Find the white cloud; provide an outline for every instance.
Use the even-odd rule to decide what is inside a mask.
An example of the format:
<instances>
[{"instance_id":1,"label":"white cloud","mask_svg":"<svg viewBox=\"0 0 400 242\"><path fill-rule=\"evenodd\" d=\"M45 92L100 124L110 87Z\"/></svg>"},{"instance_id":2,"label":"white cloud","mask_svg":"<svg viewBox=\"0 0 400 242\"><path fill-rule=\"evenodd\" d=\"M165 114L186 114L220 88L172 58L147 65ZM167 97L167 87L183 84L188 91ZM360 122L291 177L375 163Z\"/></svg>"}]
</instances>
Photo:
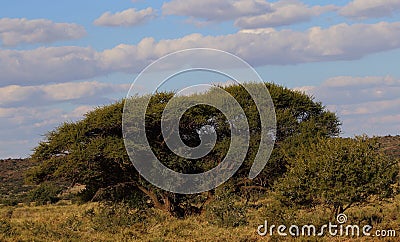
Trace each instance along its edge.
<instances>
[{"instance_id":1,"label":"white cloud","mask_svg":"<svg viewBox=\"0 0 400 242\"><path fill-rule=\"evenodd\" d=\"M126 85L119 85L115 84L103 83L95 81L90 82L84 82L76 83L72 82L68 83L55 84L51 85L43 86L38 87L41 88L45 94L47 99L61 101L71 100L83 98L110 93L123 91L127 91L130 87Z\"/></svg>"},{"instance_id":2,"label":"white cloud","mask_svg":"<svg viewBox=\"0 0 400 242\"><path fill-rule=\"evenodd\" d=\"M65 110L61 107L28 107L6 108L0 108L0 124L2 141L0 141L0 158L17 157L26 157L32 152L28 152L33 149L48 131L53 129L66 121L75 121L81 119L85 113L93 109L95 107L88 105L79 105L81 106L76 106L71 110Z\"/></svg>"},{"instance_id":3,"label":"white cloud","mask_svg":"<svg viewBox=\"0 0 400 242\"><path fill-rule=\"evenodd\" d=\"M288 25L308 21L313 17L318 16L326 12L335 10L338 8L333 5L321 6L317 5L311 7L299 1L295 0L282 0L270 4L273 11L271 12L260 14L262 15L247 16L239 18L235 21L235 25L243 29L248 29L268 27L274 27Z\"/></svg>"},{"instance_id":4,"label":"white cloud","mask_svg":"<svg viewBox=\"0 0 400 242\"><path fill-rule=\"evenodd\" d=\"M102 103L110 103L113 99L106 96L112 94L125 95L130 86L126 84L119 84L103 83L95 81L75 82L35 86L23 86L13 85L0 87L0 130L2 141L0 148L0 158L13 157L25 157L29 155L29 150L35 147L42 136L62 123L68 121L75 121L82 118L84 114L91 110L96 106Z\"/></svg>"},{"instance_id":5,"label":"white cloud","mask_svg":"<svg viewBox=\"0 0 400 242\"><path fill-rule=\"evenodd\" d=\"M162 8L164 14L171 15L179 15L189 17L189 22L194 23L200 27L206 23L218 22L230 20L235 20L235 25L243 29L249 28L273 27L293 24L310 20L313 17L318 16L325 12L337 10L339 8L333 5L321 6L318 5L310 7L298 0L282 0L274 2L270 2L263 0L233 0L225 1L207 0L203 1L187 0L175 0L164 3Z\"/></svg>"},{"instance_id":6,"label":"white cloud","mask_svg":"<svg viewBox=\"0 0 400 242\"><path fill-rule=\"evenodd\" d=\"M2 73L0 80L0 86L15 84L31 85L56 81L57 82L62 82L100 75L103 73L98 61L98 53L94 50L90 48L67 46L61 47L42 47L31 50L6 50L0 49L0 73Z\"/></svg>"},{"instance_id":7,"label":"white cloud","mask_svg":"<svg viewBox=\"0 0 400 242\"><path fill-rule=\"evenodd\" d=\"M311 28L304 32L289 30L260 29L252 31L240 31L233 34L217 36L204 36L200 34L192 34L177 39L163 40L157 41L152 38L145 38L136 45L130 45L122 44L110 49L98 52L91 48L75 47L58 47L40 48L32 50L0 50L0 86L31 83L30 85L54 82L64 82L74 80L85 79L120 71L131 73L137 73L154 60L172 52L188 48L201 47L206 47L224 50L235 54L244 59L254 66L291 64L312 62L359 59L369 54L400 48L400 22L389 23L384 22L373 24L356 24L352 25L344 24L335 25L325 29L318 27Z\"/></svg>"},{"instance_id":8,"label":"white cloud","mask_svg":"<svg viewBox=\"0 0 400 242\"><path fill-rule=\"evenodd\" d=\"M315 87L302 87L297 89L300 90L317 95L322 98L325 103L332 104L346 105L350 104L353 105L375 101L393 100L399 97L398 93L400 93L400 80L389 76L384 77L374 76L361 77L339 76L328 79L319 86Z\"/></svg>"},{"instance_id":9,"label":"white cloud","mask_svg":"<svg viewBox=\"0 0 400 242\"><path fill-rule=\"evenodd\" d=\"M29 107L16 107L14 108L0 108L0 117L2 118L1 123L2 130L10 129L14 129L22 126L26 128L38 127L42 127L41 123L42 124L53 125L57 125L65 121L71 120L75 120L79 118L82 118L85 110L81 107L76 107L74 110L70 111L63 110L62 108L36 107L35 108Z\"/></svg>"},{"instance_id":10,"label":"white cloud","mask_svg":"<svg viewBox=\"0 0 400 242\"><path fill-rule=\"evenodd\" d=\"M395 114L400 114L398 108L399 106L400 108L400 99L389 99L391 100L373 101L368 101L363 103L344 105L339 106L338 113L345 116L362 115L373 115L381 113L386 113L386 111L388 115L394 114L392 112L396 112Z\"/></svg>"},{"instance_id":11,"label":"white cloud","mask_svg":"<svg viewBox=\"0 0 400 242\"><path fill-rule=\"evenodd\" d=\"M85 29L81 26L76 24L68 23L55 23L49 20L44 19L40 19L28 20L24 18L2 18L0 21L0 38L3 46L15 46L22 43L50 43L58 41L78 39L86 35Z\"/></svg>"},{"instance_id":12,"label":"white cloud","mask_svg":"<svg viewBox=\"0 0 400 242\"><path fill-rule=\"evenodd\" d=\"M271 11L270 3L266 1L262 0L229 0L225 1L211 0L204 0L200 1L196 0L173 0L169 2L165 2L162 7L163 14L170 15L175 15L186 16L201 19L207 21L222 21L235 19L239 17L260 14Z\"/></svg>"},{"instance_id":13,"label":"white cloud","mask_svg":"<svg viewBox=\"0 0 400 242\"><path fill-rule=\"evenodd\" d=\"M354 0L339 10L340 15L348 17L358 19L376 18L389 16L395 13L400 11L400 0Z\"/></svg>"},{"instance_id":14,"label":"white cloud","mask_svg":"<svg viewBox=\"0 0 400 242\"><path fill-rule=\"evenodd\" d=\"M28 106L47 105L51 105L55 102L70 101L77 101L77 102L91 98L96 98L100 99L104 95L119 92L127 92L130 86L126 84L117 84L103 83L95 81L88 81L86 82L73 82L56 84L33 86L25 86L13 85L2 87L0 87L0 106Z\"/></svg>"},{"instance_id":15,"label":"white cloud","mask_svg":"<svg viewBox=\"0 0 400 242\"><path fill-rule=\"evenodd\" d=\"M400 90L400 80L389 76L381 77L377 76L357 77L345 76L339 76L327 80L318 86L310 86L295 88L298 90L303 91L314 96L318 100L328 107L328 109L337 113L343 122L343 129L346 135L363 134L376 135L399 134L400 130L399 119L395 119L400 116L400 100L399 96Z\"/></svg>"},{"instance_id":16,"label":"white cloud","mask_svg":"<svg viewBox=\"0 0 400 242\"><path fill-rule=\"evenodd\" d=\"M67 111L60 109L50 109L43 111L39 110L36 114L45 115L46 118L42 118L35 116L36 121L31 124L36 128L49 127L53 126L57 126L61 124L66 121L75 121L83 118L86 113L94 109L94 107L92 106L87 105L83 105L75 108L71 111Z\"/></svg>"},{"instance_id":17,"label":"white cloud","mask_svg":"<svg viewBox=\"0 0 400 242\"><path fill-rule=\"evenodd\" d=\"M0 158L24 158L28 156L30 154L26 153L25 155L23 150L22 153L20 147L29 147L25 150L27 151L32 148L30 144L32 142L31 140L23 139L19 139L15 137L14 137L7 140L0 140Z\"/></svg>"},{"instance_id":18,"label":"white cloud","mask_svg":"<svg viewBox=\"0 0 400 242\"><path fill-rule=\"evenodd\" d=\"M378 87L384 84L385 86L400 85L400 80L398 80L390 76L381 77L377 76L357 77L341 76L337 76L339 77L334 77L327 80L323 83L323 86L330 87L346 87L359 86L361 85L365 87L371 87L375 86Z\"/></svg>"},{"instance_id":19,"label":"white cloud","mask_svg":"<svg viewBox=\"0 0 400 242\"><path fill-rule=\"evenodd\" d=\"M111 27L116 26L136 26L144 23L156 17L156 12L153 8L149 7L148 8L138 11L136 9L132 8L113 14L114 13L107 12L103 14L97 19L94 22L95 25L102 26L107 26Z\"/></svg>"}]
</instances>

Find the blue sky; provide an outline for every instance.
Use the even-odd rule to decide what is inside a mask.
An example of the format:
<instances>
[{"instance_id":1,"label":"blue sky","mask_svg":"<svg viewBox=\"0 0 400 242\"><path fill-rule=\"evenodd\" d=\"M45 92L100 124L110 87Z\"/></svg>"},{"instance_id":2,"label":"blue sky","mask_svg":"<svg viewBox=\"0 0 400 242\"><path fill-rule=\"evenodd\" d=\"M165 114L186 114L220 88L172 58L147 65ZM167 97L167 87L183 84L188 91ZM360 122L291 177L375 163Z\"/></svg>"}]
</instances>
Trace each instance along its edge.
<instances>
[{"instance_id":1,"label":"blue sky","mask_svg":"<svg viewBox=\"0 0 400 242\"><path fill-rule=\"evenodd\" d=\"M125 96L131 83L140 71L153 61L167 54L187 48L202 47L220 49L235 54L251 64L265 81L270 81L311 94L330 110L336 112L343 123L343 136L351 136L365 133L369 135L400 135L400 67L400 0L342 0L333 2L305 0L280 0L276 1L254 0L205 0L201 1L187 0L154 1L128 0L111 1L107 0L68 1L32 0L3 1L0 13L0 158L17 157L26 157L46 133L65 121L74 121L82 118L83 114L97 106L106 105ZM170 87L181 87L179 82Z\"/></svg>"}]
</instances>

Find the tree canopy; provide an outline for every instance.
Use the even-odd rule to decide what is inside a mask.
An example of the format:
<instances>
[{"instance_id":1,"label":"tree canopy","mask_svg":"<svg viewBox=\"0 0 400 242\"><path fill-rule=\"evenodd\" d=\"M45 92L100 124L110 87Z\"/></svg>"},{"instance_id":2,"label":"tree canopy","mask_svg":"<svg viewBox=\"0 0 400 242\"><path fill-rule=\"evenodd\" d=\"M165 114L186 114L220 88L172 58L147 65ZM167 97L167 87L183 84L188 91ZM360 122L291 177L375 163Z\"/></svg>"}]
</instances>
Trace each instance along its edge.
<instances>
[{"instance_id":1,"label":"tree canopy","mask_svg":"<svg viewBox=\"0 0 400 242\"><path fill-rule=\"evenodd\" d=\"M140 201L150 199L153 206L182 216L189 213L201 211L202 207L212 199L213 191L196 195L185 195L166 192L153 186L140 176L130 161L124 146L122 131L122 116L124 100L98 108L86 114L84 119L76 122L66 122L46 135L46 139L35 148L32 158L40 163L28 173L27 178L30 182L41 183L54 180L62 181L69 187L77 183L86 185L86 189L79 195L86 201L98 199L125 199L132 197ZM247 175L259 145L261 124L255 103L241 85L222 87L234 97L244 110L250 128L250 146L243 164L231 180L237 188L237 192L243 194L255 188L262 189L271 188L275 181L283 176L291 158L297 152L299 145L323 137L337 137L340 131L340 122L334 113L327 111L323 105L304 93L270 83L252 84L255 85L266 85L274 102L277 124L275 147L265 169L256 179L248 180ZM146 113L146 135L150 145L158 158L171 169L185 173L196 173L206 171L217 165L226 154L229 147L230 130L229 126L221 112L208 105L197 105L187 110L179 122L180 134L185 144L195 147L199 142L199 131L206 125L211 125L218 136L216 145L207 156L198 160L190 160L174 155L164 143L160 125L162 112L169 100L173 97L174 93L161 92L152 95ZM111 195L116 192L120 195Z\"/></svg>"}]
</instances>

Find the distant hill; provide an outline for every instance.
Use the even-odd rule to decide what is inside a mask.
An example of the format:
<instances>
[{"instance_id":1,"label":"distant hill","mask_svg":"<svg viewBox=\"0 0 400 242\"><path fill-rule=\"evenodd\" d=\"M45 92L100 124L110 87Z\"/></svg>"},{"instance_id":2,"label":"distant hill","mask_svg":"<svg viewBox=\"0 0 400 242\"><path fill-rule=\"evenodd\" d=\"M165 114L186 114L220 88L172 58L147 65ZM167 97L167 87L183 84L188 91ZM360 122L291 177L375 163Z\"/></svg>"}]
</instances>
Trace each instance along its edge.
<instances>
[{"instance_id":1,"label":"distant hill","mask_svg":"<svg viewBox=\"0 0 400 242\"><path fill-rule=\"evenodd\" d=\"M388 136L380 137L378 138L381 144L382 144L382 148L385 153L390 156L397 159L400 159L400 135L396 135L398 136Z\"/></svg>"},{"instance_id":2,"label":"distant hill","mask_svg":"<svg viewBox=\"0 0 400 242\"><path fill-rule=\"evenodd\" d=\"M35 163L28 159L7 159L5 160L0 160L0 204L14 204L21 200L25 193L33 187L24 184L24 172L38 163Z\"/></svg>"}]
</instances>

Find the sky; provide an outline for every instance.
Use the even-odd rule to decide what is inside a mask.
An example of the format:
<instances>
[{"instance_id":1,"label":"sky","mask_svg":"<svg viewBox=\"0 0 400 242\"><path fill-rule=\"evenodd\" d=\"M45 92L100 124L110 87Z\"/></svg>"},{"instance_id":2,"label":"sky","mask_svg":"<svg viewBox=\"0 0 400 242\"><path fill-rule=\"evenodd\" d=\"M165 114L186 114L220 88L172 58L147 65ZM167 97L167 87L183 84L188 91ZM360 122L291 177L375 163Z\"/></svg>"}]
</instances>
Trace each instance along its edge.
<instances>
[{"instance_id":1,"label":"sky","mask_svg":"<svg viewBox=\"0 0 400 242\"><path fill-rule=\"evenodd\" d=\"M357 135L400 135L400 0L340 0L336 1L296 0L267 1L263 0L174 0L166 1L118 0L55 1L51 0L14 0L2 2L0 13L0 158L21 158L29 156L36 145L45 138L45 134L61 124L82 119L84 114L94 108L112 103L126 96L131 84L143 68L164 55L188 48L213 48L229 52L243 59L256 69L264 81L272 82L305 92L324 104L328 110L336 113L343 124L341 136L347 137ZM170 87L179 87L178 82Z\"/></svg>"}]
</instances>

